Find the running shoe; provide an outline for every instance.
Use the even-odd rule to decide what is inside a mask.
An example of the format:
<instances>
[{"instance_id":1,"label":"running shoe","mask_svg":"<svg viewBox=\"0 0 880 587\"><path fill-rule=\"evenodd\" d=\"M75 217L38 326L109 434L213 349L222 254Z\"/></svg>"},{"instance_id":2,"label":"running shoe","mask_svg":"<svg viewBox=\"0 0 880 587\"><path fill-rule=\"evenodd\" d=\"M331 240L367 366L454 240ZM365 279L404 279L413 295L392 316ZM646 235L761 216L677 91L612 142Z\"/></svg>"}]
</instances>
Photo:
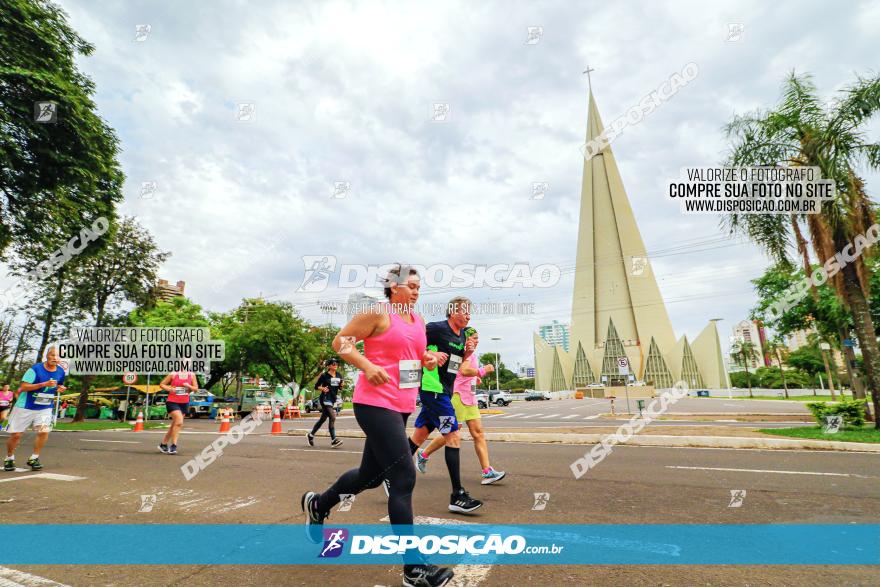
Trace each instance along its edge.
<instances>
[{"instance_id":1,"label":"running shoe","mask_svg":"<svg viewBox=\"0 0 880 587\"><path fill-rule=\"evenodd\" d=\"M332 440L331 445L332 448L336 448L342 445L343 443L342 439L338 438L336 438Z\"/></svg>"},{"instance_id":2,"label":"running shoe","mask_svg":"<svg viewBox=\"0 0 880 587\"><path fill-rule=\"evenodd\" d=\"M454 574L449 568L425 564L409 565L404 567L403 584L407 587L441 587L447 584Z\"/></svg>"},{"instance_id":3,"label":"running shoe","mask_svg":"<svg viewBox=\"0 0 880 587\"><path fill-rule=\"evenodd\" d=\"M178 454L177 445L175 444L171 444L168 450L168 454L170 454L174 455Z\"/></svg>"},{"instance_id":4,"label":"running shoe","mask_svg":"<svg viewBox=\"0 0 880 587\"><path fill-rule=\"evenodd\" d=\"M383 479L382 485L387 497L390 497L390 481L387 479Z\"/></svg>"},{"instance_id":5,"label":"running shoe","mask_svg":"<svg viewBox=\"0 0 880 587\"><path fill-rule=\"evenodd\" d=\"M314 440L315 436L311 433L307 433L307 441L309 445L310 446L314 446Z\"/></svg>"},{"instance_id":6,"label":"running shoe","mask_svg":"<svg viewBox=\"0 0 880 587\"><path fill-rule=\"evenodd\" d=\"M306 517L306 533L307 537L312 543L317 544L323 542L323 532L322 532L324 520L329 517L329 513L324 514L318 511L317 504L319 494L314 492L307 492L301 496L301 508Z\"/></svg>"},{"instance_id":7,"label":"running shoe","mask_svg":"<svg viewBox=\"0 0 880 587\"><path fill-rule=\"evenodd\" d=\"M14 471L16 467L15 468L14 459L12 458L6 458L4 462L4 471Z\"/></svg>"},{"instance_id":8,"label":"running shoe","mask_svg":"<svg viewBox=\"0 0 880 587\"><path fill-rule=\"evenodd\" d=\"M31 467L32 470L39 470L43 468L42 464L40 463L39 458L31 458L27 460L27 465Z\"/></svg>"},{"instance_id":9,"label":"running shoe","mask_svg":"<svg viewBox=\"0 0 880 587\"><path fill-rule=\"evenodd\" d=\"M416 466L419 472L423 474L426 473L426 467L429 457L423 457L423 451L416 451Z\"/></svg>"},{"instance_id":10,"label":"running shoe","mask_svg":"<svg viewBox=\"0 0 880 587\"><path fill-rule=\"evenodd\" d=\"M473 499L463 488L452 494L449 507L448 506L449 511L460 513L470 513L482 506L484 504L479 500Z\"/></svg>"},{"instance_id":11,"label":"running shoe","mask_svg":"<svg viewBox=\"0 0 880 587\"><path fill-rule=\"evenodd\" d=\"M506 475L506 472L502 471L497 471L490 467L488 472L482 474L482 479L481 484L485 485L492 484L503 479Z\"/></svg>"},{"instance_id":12,"label":"running shoe","mask_svg":"<svg viewBox=\"0 0 880 587\"><path fill-rule=\"evenodd\" d=\"M168 445L161 442L158 446L159 451L165 454L168 454L169 450Z\"/></svg>"}]
</instances>

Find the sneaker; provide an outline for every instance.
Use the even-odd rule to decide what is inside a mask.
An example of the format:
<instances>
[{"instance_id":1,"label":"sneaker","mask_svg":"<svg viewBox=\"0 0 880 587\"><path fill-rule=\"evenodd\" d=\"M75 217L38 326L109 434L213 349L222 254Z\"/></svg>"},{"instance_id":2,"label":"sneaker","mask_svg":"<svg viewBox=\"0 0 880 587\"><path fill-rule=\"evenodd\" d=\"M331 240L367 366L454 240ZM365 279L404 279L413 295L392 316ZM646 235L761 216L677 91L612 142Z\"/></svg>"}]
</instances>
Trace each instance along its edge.
<instances>
[{"instance_id":1,"label":"sneaker","mask_svg":"<svg viewBox=\"0 0 880 587\"><path fill-rule=\"evenodd\" d=\"M453 512L460 513L469 513L477 509L483 505L481 501L474 499L462 488L458 492L451 494L450 504L448 509Z\"/></svg>"},{"instance_id":2,"label":"sneaker","mask_svg":"<svg viewBox=\"0 0 880 587\"><path fill-rule=\"evenodd\" d=\"M159 451L165 454L168 454L169 450L168 445L161 442L158 446Z\"/></svg>"},{"instance_id":3,"label":"sneaker","mask_svg":"<svg viewBox=\"0 0 880 587\"><path fill-rule=\"evenodd\" d=\"M488 472L482 474L482 479L481 484L485 485L492 484L503 479L506 475L506 472L502 471L497 471L490 467Z\"/></svg>"},{"instance_id":4,"label":"sneaker","mask_svg":"<svg viewBox=\"0 0 880 587\"><path fill-rule=\"evenodd\" d=\"M454 574L449 568L425 564L409 565L404 567L403 584L407 587L441 587L447 584Z\"/></svg>"},{"instance_id":5,"label":"sneaker","mask_svg":"<svg viewBox=\"0 0 880 587\"><path fill-rule=\"evenodd\" d=\"M168 449L168 454L170 454L174 455L178 454L177 445L172 443Z\"/></svg>"},{"instance_id":6,"label":"sneaker","mask_svg":"<svg viewBox=\"0 0 880 587\"><path fill-rule=\"evenodd\" d=\"M27 465L31 467L32 470L39 470L43 468L42 464L40 463L39 458L31 458L27 460Z\"/></svg>"},{"instance_id":7,"label":"sneaker","mask_svg":"<svg viewBox=\"0 0 880 587\"><path fill-rule=\"evenodd\" d=\"M307 433L307 441L309 445L310 446L314 446L314 440L315 436L311 433Z\"/></svg>"},{"instance_id":8,"label":"sneaker","mask_svg":"<svg viewBox=\"0 0 880 587\"><path fill-rule=\"evenodd\" d=\"M383 488L386 494L387 495L385 496L390 498L390 482L388 479L384 479L382 483Z\"/></svg>"},{"instance_id":9,"label":"sneaker","mask_svg":"<svg viewBox=\"0 0 880 587\"><path fill-rule=\"evenodd\" d=\"M301 496L301 508L306 517L306 533L308 538L312 543L317 544L323 542L323 534L322 532L324 520L329 517L329 513L325 514L318 511L317 506L317 501L320 494L313 492L307 492Z\"/></svg>"},{"instance_id":10,"label":"sneaker","mask_svg":"<svg viewBox=\"0 0 880 587\"><path fill-rule=\"evenodd\" d=\"M426 467L429 457L424 457L423 452L419 450L416 453L416 466L419 472L423 474L426 473Z\"/></svg>"},{"instance_id":11,"label":"sneaker","mask_svg":"<svg viewBox=\"0 0 880 587\"><path fill-rule=\"evenodd\" d=\"M332 448L336 448L342 445L343 443L342 439L338 438L336 438L331 441L331 446Z\"/></svg>"},{"instance_id":12,"label":"sneaker","mask_svg":"<svg viewBox=\"0 0 880 587\"><path fill-rule=\"evenodd\" d=\"M4 471L15 471L16 468L14 463L14 459L12 458L6 458L4 462Z\"/></svg>"}]
</instances>

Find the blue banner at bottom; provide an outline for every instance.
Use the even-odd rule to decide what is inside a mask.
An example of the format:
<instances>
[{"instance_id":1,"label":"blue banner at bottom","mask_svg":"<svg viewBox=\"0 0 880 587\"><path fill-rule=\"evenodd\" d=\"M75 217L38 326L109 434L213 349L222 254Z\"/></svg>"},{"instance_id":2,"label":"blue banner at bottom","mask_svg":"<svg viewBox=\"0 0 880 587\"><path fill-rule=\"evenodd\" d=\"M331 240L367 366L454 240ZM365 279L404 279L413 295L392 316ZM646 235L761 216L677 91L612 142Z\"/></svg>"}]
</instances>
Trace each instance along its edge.
<instances>
[{"instance_id":1,"label":"blue banner at bottom","mask_svg":"<svg viewBox=\"0 0 880 587\"><path fill-rule=\"evenodd\" d=\"M623 565L802 565L880 565L880 525L791 525L787 524L723 525L491 525L482 524L393 526L389 525L332 525L307 527L296 525L49 525L0 525L4 537L0 564L52 564L139 565L168 564L168 546L173 546L174 564L291 565L336 564L397 564L424 560L436 564Z\"/></svg>"}]
</instances>

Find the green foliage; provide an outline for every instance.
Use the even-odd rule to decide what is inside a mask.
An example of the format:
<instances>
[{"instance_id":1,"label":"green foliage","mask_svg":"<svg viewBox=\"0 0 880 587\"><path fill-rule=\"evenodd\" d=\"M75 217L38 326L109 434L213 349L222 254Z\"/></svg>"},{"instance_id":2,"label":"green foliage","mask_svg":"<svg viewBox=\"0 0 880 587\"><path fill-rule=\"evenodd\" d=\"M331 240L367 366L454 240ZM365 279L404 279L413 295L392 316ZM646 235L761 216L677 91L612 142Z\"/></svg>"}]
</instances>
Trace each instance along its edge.
<instances>
[{"instance_id":1,"label":"green foliage","mask_svg":"<svg viewBox=\"0 0 880 587\"><path fill-rule=\"evenodd\" d=\"M98 116L93 98L94 83L77 68L77 59L90 55L94 49L69 26L65 13L54 3L47 0L6 0L0 13L0 121L0 256L11 245L15 253L35 264L42 260L41 256L87 224L102 216L113 222L115 203L121 201L124 177L117 160L118 140L113 130ZM57 104L57 121L53 123L36 122L35 111L36 102L53 102Z\"/></svg>"},{"instance_id":2,"label":"green foliage","mask_svg":"<svg viewBox=\"0 0 880 587\"><path fill-rule=\"evenodd\" d=\"M866 399L852 400L845 399L835 403L819 402L808 402L806 406L820 425L826 425L825 417L832 415L839 415L843 416L843 421L846 426L861 427L865 421Z\"/></svg>"},{"instance_id":3,"label":"green foliage","mask_svg":"<svg viewBox=\"0 0 880 587\"><path fill-rule=\"evenodd\" d=\"M789 354L786 363L790 366L805 372L811 376L814 376L819 373L824 372L824 362L822 358L820 349L814 346L802 346Z\"/></svg>"},{"instance_id":4,"label":"green foliage","mask_svg":"<svg viewBox=\"0 0 880 587\"><path fill-rule=\"evenodd\" d=\"M203 312L201 307L181 295L168 301L158 301L152 308L137 308L128 315L129 324L134 327L208 327L212 325Z\"/></svg>"},{"instance_id":5,"label":"green foliage","mask_svg":"<svg viewBox=\"0 0 880 587\"><path fill-rule=\"evenodd\" d=\"M729 374L731 385L738 388L760 387L760 378L754 373L747 373L744 371L740 371L736 372L733 372Z\"/></svg>"}]
</instances>

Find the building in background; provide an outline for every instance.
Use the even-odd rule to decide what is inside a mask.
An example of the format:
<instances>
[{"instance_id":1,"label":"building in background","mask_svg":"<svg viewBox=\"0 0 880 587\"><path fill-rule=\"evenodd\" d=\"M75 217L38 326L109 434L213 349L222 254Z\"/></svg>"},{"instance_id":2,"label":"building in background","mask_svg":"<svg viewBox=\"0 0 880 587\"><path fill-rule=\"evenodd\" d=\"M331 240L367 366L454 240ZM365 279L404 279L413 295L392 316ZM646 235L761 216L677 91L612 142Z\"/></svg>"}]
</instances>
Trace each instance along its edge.
<instances>
[{"instance_id":1,"label":"building in background","mask_svg":"<svg viewBox=\"0 0 880 587\"><path fill-rule=\"evenodd\" d=\"M543 325L539 327L539 336L550 345L555 346L562 346L565 351L569 352L570 329L568 324L560 323L555 319L549 324Z\"/></svg>"},{"instance_id":2,"label":"building in background","mask_svg":"<svg viewBox=\"0 0 880 587\"><path fill-rule=\"evenodd\" d=\"M184 297L185 293L185 281L177 281L176 285L172 285L166 279L159 279L155 289L157 298L163 301L169 301L175 297Z\"/></svg>"},{"instance_id":3,"label":"building in background","mask_svg":"<svg viewBox=\"0 0 880 587\"><path fill-rule=\"evenodd\" d=\"M351 320L353 316L368 309L371 305L377 303L379 299L360 292L356 292L349 295L346 306L345 311L347 317L347 321Z\"/></svg>"},{"instance_id":4,"label":"building in background","mask_svg":"<svg viewBox=\"0 0 880 587\"><path fill-rule=\"evenodd\" d=\"M748 342L753 344L757 354L750 360L749 365L750 370L754 370L761 366L772 366L769 357L763 353L763 349L766 342L766 332L763 325L757 321L743 320L734 327L731 342ZM742 362L740 357L736 362Z\"/></svg>"},{"instance_id":5,"label":"building in background","mask_svg":"<svg viewBox=\"0 0 880 587\"><path fill-rule=\"evenodd\" d=\"M571 318L569 352L560 345L549 345L537 331L533 333L534 361L536 368L535 389L543 391L572 390L605 380L611 383L622 380L618 365L624 357L632 375L658 389L670 388L678 381L683 381L691 388L729 388L729 381L723 359L716 321L711 319L694 340L675 335L611 148L607 141L592 91L589 92L587 129L583 148L583 171L580 189L579 220Z\"/></svg>"},{"instance_id":6,"label":"building in background","mask_svg":"<svg viewBox=\"0 0 880 587\"><path fill-rule=\"evenodd\" d=\"M808 330L803 329L784 336L784 340L789 352L795 351L802 347L809 346L809 335L818 333L814 327ZM832 348L830 352L834 362L839 370L846 370L845 358L842 352L836 348Z\"/></svg>"}]
</instances>

